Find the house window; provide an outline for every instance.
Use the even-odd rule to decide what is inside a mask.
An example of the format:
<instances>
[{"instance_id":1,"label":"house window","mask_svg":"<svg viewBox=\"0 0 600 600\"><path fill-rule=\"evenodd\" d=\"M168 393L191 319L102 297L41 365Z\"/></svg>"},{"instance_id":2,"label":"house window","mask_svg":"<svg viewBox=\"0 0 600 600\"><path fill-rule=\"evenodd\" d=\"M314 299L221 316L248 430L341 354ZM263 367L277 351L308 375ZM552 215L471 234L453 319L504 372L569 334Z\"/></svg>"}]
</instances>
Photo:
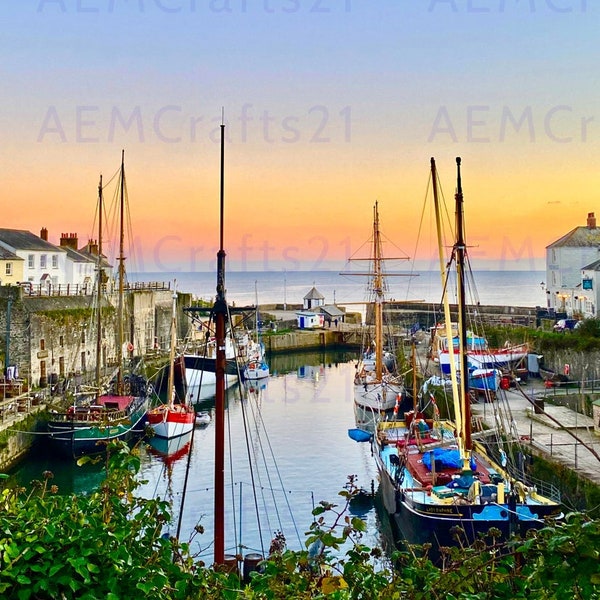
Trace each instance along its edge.
<instances>
[{"instance_id":1,"label":"house window","mask_svg":"<svg viewBox=\"0 0 600 600\"><path fill-rule=\"evenodd\" d=\"M58 267L58 256L54 254L53 256L52 254L52 267L53 269L57 269Z\"/></svg>"},{"instance_id":2,"label":"house window","mask_svg":"<svg viewBox=\"0 0 600 600\"><path fill-rule=\"evenodd\" d=\"M10 276L11 274L12 276L12 264L11 262L7 262L5 265L5 274Z\"/></svg>"},{"instance_id":3,"label":"house window","mask_svg":"<svg viewBox=\"0 0 600 600\"><path fill-rule=\"evenodd\" d=\"M40 256L40 267L41 269L45 269L46 268L47 260L47 255L43 254L41 255Z\"/></svg>"},{"instance_id":4,"label":"house window","mask_svg":"<svg viewBox=\"0 0 600 600\"><path fill-rule=\"evenodd\" d=\"M64 346L64 337L65 336L61 335L59 337L59 346L62 347Z\"/></svg>"},{"instance_id":5,"label":"house window","mask_svg":"<svg viewBox=\"0 0 600 600\"><path fill-rule=\"evenodd\" d=\"M81 371L84 372L86 371L86 352L84 351L82 352L81 353Z\"/></svg>"},{"instance_id":6,"label":"house window","mask_svg":"<svg viewBox=\"0 0 600 600\"><path fill-rule=\"evenodd\" d=\"M35 258L33 254L29 254L31 255L28 255L28 266L31 270L32 269L35 267Z\"/></svg>"},{"instance_id":7,"label":"house window","mask_svg":"<svg viewBox=\"0 0 600 600\"><path fill-rule=\"evenodd\" d=\"M45 339L40 339L40 350L45 350Z\"/></svg>"},{"instance_id":8,"label":"house window","mask_svg":"<svg viewBox=\"0 0 600 600\"><path fill-rule=\"evenodd\" d=\"M64 357L60 356L62 357L59 357L59 373L60 377L64 377L65 373L64 364Z\"/></svg>"},{"instance_id":9,"label":"house window","mask_svg":"<svg viewBox=\"0 0 600 600\"><path fill-rule=\"evenodd\" d=\"M47 384L47 376L46 361L41 359L40 364L40 387L45 387Z\"/></svg>"}]
</instances>

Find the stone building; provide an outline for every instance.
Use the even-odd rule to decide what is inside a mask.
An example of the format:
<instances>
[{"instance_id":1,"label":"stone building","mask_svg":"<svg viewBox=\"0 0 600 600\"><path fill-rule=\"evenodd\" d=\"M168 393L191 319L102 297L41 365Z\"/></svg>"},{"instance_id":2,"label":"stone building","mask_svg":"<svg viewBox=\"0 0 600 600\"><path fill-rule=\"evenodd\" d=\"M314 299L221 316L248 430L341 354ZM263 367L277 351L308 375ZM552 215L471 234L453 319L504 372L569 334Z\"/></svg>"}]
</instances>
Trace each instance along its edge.
<instances>
[{"instance_id":1,"label":"stone building","mask_svg":"<svg viewBox=\"0 0 600 600\"><path fill-rule=\"evenodd\" d=\"M569 316L596 317L599 298L598 260L600 260L600 229L596 224L595 213L588 213L586 225L577 227L546 247L546 284L547 308L556 312L565 313Z\"/></svg>"},{"instance_id":2,"label":"stone building","mask_svg":"<svg viewBox=\"0 0 600 600\"><path fill-rule=\"evenodd\" d=\"M80 381L93 378L96 369L97 341L97 313L94 295L66 296L28 296L20 286L0 286L0 352L5 372L10 367L17 367L20 378L26 379L30 385L40 386L76 378ZM172 291L166 286L162 289L144 289L142 285L125 293L124 356L130 358L142 357L158 348L167 350L170 338ZM117 313L118 299L116 294L108 294L101 302L101 370L107 374L117 364ZM188 320L180 315L178 337L183 338L188 334ZM178 294L179 311L192 302L190 294Z\"/></svg>"}]
</instances>

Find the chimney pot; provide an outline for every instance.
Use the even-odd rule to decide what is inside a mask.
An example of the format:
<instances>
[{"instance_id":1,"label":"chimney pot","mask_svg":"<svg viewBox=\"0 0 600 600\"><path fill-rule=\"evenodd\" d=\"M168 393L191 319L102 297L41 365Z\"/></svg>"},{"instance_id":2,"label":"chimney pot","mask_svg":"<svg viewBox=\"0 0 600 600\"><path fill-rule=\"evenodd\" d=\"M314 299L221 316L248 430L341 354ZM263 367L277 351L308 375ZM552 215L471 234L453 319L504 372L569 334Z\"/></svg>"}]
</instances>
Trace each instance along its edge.
<instances>
[{"instance_id":1,"label":"chimney pot","mask_svg":"<svg viewBox=\"0 0 600 600\"><path fill-rule=\"evenodd\" d=\"M596 227L596 222L595 213L593 212L589 212L587 218L587 227L590 229L595 229Z\"/></svg>"}]
</instances>

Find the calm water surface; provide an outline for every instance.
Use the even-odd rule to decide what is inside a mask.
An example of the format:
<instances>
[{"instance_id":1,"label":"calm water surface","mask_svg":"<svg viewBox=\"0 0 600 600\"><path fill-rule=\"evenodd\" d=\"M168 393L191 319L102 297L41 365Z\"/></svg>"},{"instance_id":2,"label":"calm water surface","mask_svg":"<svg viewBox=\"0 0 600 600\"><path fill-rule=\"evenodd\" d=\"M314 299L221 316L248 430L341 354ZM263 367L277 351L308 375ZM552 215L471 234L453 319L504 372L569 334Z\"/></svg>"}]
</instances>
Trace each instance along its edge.
<instances>
[{"instance_id":1,"label":"calm water surface","mask_svg":"<svg viewBox=\"0 0 600 600\"><path fill-rule=\"evenodd\" d=\"M272 376L243 401L237 392L228 396L226 416L226 552L267 552L274 531L282 530L291 549L304 547L305 534L312 520L311 510L322 500L342 504L344 500L338 494L351 474L357 475L359 486L370 489L377 476L369 445L356 443L347 436L347 429L356 426L351 384L354 370L353 355L340 353L316 353L272 357L270 361ZM212 554L211 540L213 536L214 420L207 427L195 429L190 446L185 439L175 442L170 449L155 441L143 447L139 494L145 497L158 497L171 501L176 522L181 511L185 478L188 471L187 489L183 506L180 538L187 541L199 522L205 529L205 534L194 538L193 549L210 561ZM55 482L63 492L85 492L95 489L102 480L102 467L80 467L64 461L53 461L44 451L34 455L12 475L24 485L48 469L55 473ZM372 545L388 542L380 536L381 525L375 507L352 508L366 519L368 530L365 542ZM207 402L201 408L214 411L214 403ZM176 531L176 523L169 530L173 535Z\"/></svg>"}]
</instances>

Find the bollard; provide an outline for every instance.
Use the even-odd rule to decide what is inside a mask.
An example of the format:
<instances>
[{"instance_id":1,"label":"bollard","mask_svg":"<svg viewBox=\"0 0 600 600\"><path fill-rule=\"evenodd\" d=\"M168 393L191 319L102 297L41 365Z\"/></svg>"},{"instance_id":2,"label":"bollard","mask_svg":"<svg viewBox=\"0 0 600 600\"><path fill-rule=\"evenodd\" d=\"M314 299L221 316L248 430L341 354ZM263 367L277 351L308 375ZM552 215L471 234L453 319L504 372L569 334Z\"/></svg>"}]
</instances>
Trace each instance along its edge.
<instances>
[{"instance_id":1,"label":"bollard","mask_svg":"<svg viewBox=\"0 0 600 600\"><path fill-rule=\"evenodd\" d=\"M249 553L244 557L243 574L243 578L246 583L250 581L250 573L254 571L260 571L259 563L264 559L260 553Z\"/></svg>"}]
</instances>

